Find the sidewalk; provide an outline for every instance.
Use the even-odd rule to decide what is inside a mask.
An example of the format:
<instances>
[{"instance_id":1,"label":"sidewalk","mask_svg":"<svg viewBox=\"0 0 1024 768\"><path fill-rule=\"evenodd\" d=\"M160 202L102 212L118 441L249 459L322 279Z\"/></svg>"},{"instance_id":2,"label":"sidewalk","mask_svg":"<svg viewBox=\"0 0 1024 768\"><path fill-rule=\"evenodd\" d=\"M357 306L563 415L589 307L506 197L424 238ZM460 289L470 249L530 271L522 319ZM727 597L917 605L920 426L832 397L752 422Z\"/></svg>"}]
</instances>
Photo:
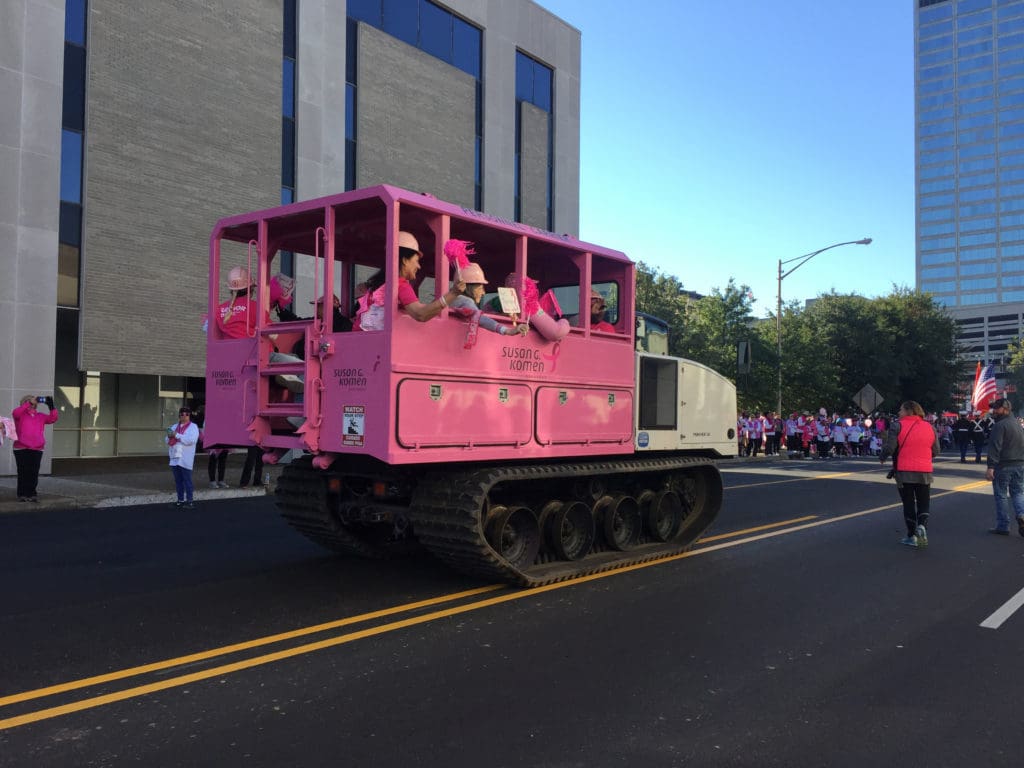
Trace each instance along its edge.
<instances>
[{"instance_id":1,"label":"sidewalk","mask_svg":"<svg viewBox=\"0 0 1024 768\"><path fill-rule=\"evenodd\" d=\"M54 459L52 475L40 476L38 487L39 503L19 502L17 498L17 478L13 476L0 477L0 514L30 512L42 509L68 509L169 503L175 499L175 486L166 456L152 457L123 457L112 459ZM261 497L271 491L282 468L278 466L264 465L264 472L272 476L269 489L261 485L244 488L237 487L243 456L228 464L225 480L230 486L225 489L214 489L209 486L205 454L197 457L193 475L196 501L217 500L249 496Z\"/></svg>"}]
</instances>

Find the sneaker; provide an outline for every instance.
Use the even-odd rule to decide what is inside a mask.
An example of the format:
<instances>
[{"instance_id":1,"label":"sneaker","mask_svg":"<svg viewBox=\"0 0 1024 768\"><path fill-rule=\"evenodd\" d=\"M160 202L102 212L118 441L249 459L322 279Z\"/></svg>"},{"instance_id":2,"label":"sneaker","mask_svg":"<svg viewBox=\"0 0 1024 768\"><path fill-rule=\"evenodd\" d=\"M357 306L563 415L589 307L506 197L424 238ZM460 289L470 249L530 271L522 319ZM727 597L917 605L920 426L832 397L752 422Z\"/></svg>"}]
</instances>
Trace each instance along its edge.
<instances>
[{"instance_id":1,"label":"sneaker","mask_svg":"<svg viewBox=\"0 0 1024 768\"><path fill-rule=\"evenodd\" d=\"M18 497L18 501L21 502L26 502L28 501L28 497Z\"/></svg>"},{"instance_id":2,"label":"sneaker","mask_svg":"<svg viewBox=\"0 0 1024 768\"><path fill-rule=\"evenodd\" d=\"M999 535L1004 536L1008 536L1010 531L996 528L992 528L987 531L991 534Z\"/></svg>"},{"instance_id":3,"label":"sneaker","mask_svg":"<svg viewBox=\"0 0 1024 768\"><path fill-rule=\"evenodd\" d=\"M1019 534L1024 538L1024 516L1022 516L1017 518L1018 528Z\"/></svg>"},{"instance_id":4,"label":"sneaker","mask_svg":"<svg viewBox=\"0 0 1024 768\"><path fill-rule=\"evenodd\" d=\"M38 497L36 496L32 496L27 498L27 501L34 503L38 503L39 501Z\"/></svg>"},{"instance_id":5,"label":"sneaker","mask_svg":"<svg viewBox=\"0 0 1024 768\"><path fill-rule=\"evenodd\" d=\"M919 546L918 541L916 536L908 536L902 539L898 542L902 545L915 548Z\"/></svg>"},{"instance_id":6,"label":"sneaker","mask_svg":"<svg viewBox=\"0 0 1024 768\"><path fill-rule=\"evenodd\" d=\"M188 509L193 509L196 507L195 506L194 502L190 501L184 504L184 506Z\"/></svg>"},{"instance_id":7,"label":"sneaker","mask_svg":"<svg viewBox=\"0 0 1024 768\"><path fill-rule=\"evenodd\" d=\"M184 502L182 500L178 500L174 502L176 507L180 507L183 506Z\"/></svg>"},{"instance_id":8,"label":"sneaker","mask_svg":"<svg viewBox=\"0 0 1024 768\"><path fill-rule=\"evenodd\" d=\"M922 525L918 525L916 529L917 546L923 548L928 546L928 541L926 528Z\"/></svg>"}]
</instances>

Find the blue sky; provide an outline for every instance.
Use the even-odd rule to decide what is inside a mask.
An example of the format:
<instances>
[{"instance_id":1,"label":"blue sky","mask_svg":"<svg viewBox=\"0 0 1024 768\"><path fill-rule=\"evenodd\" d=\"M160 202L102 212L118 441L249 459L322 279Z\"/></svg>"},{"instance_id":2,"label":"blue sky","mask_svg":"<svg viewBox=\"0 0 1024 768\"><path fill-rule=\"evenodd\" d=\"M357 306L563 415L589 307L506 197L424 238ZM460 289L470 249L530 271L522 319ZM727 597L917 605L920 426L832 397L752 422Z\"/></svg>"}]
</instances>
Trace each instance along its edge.
<instances>
[{"instance_id":1,"label":"blue sky","mask_svg":"<svg viewBox=\"0 0 1024 768\"><path fill-rule=\"evenodd\" d=\"M752 287L757 317L775 311L777 263L838 242L873 237L871 246L845 246L820 254L783 281L783 300L803 300L833 289L872 297L888 293L893 285L914 286L913 3L909 0L858 0L852 3L815 0L762 1L652 0L630 3L601 0L538 0L543 6L582 32L581 115L581 239L620 250L680 279L686 289L706 293L733 278Z\"/></svg>"}]
</instances>

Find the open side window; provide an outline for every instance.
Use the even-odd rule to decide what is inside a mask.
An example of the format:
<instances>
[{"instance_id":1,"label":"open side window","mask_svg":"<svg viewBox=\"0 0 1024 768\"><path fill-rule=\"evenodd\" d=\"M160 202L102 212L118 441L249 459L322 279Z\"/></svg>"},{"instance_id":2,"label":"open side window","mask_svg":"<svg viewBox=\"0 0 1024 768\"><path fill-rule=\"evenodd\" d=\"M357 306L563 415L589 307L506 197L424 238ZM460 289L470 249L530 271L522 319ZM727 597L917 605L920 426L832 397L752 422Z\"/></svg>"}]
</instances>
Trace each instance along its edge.
<instances>
[{"instance_id":1,"label":"open side window","mask_svg":"<svg viewBox=\"0 0 1024 768\"><path fill-rule=\"evenodd\" d=\"M676 406L678 399L678 381L679 367L676 360L642 357L640 362L639 407L638 429L643 430L677 430L678 410Z\"/></svg>"}]
</instances>

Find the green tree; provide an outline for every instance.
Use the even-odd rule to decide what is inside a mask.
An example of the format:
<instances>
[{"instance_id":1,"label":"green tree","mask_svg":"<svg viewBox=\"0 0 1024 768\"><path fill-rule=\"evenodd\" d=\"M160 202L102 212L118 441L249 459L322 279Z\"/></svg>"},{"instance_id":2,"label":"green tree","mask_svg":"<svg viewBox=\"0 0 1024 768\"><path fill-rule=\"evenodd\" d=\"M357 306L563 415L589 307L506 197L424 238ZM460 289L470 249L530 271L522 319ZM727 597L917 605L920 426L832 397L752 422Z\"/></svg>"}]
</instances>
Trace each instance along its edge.
<instances>
[{"instance_id":1,"label":"green tree","mask_svg":"<svg viewBox=\"0 0 1024 768\"><path fill-rule=\"evenodd\" d=\"M819 407L835 401L840 397L838 381L831 354L815 321L815 317L792 301L783 307L782 320L782 396L783 414L795 411L816 411ZM775 338L774 321L771 325L771 337ZM776 395L773 399L772 410L775 410Z\"/></svg>"},{"instance_id":2,"label":"green tree","mask_svg":"<svg viewBox=\"0 0 1024 768\"><path fill-rule=\"evenodd\" d=\"M894 408L899 401L910 399L916 400L927 410L938 410L950 408L954 405L953 396L958 379L962 377L967 366L959 360L955 322L931 295L893 286L892 293L879 299L880 331L892 346L893 352L891 357L896 378L889 407Z\"/></svg>"},{"instance_id":3,"label":"green tree","mask_svg":"<svg viewBox=\"0 0 1024 768\"><path fill-rule=\"evenodd\" d=\"M795 350L802 366L815 366L809 378L817 398L810 407L824 406L830 410L845 410L855 407L851 397L866 384L870 384L885 397L884 408L893 410L900 401L914 399L927 410L940 410L952 406L954 389L962 368L958 360L955 323L929 295L894 286L889 295L873 299L852 295L824 294L804 311L800 320L810 326L796 338L811 342L810 350ZM796 384L796 399L805 409L808 392ZM785 356L789 368L789 352Z\"/></svg>"},{"instance_id":4,"label":"green tree","mask_svg":"<svg viewBox=\"0 0 1024 768\"><path fill-rule=\"evenodd\" d=\"M679 356L679 344L684 335L687 307L691 300L689 294L685 291L681 282L673 276L666 275L640 262L636 270L636 309L660 319L668 324L670 353L675 356Z\"/></svg>"},{"instance_id":5,"label":"green tree","mask_svg":"<svg viewBox=\"0 0 1024 768\"><path fill-rule=\"evenodd\" d=\"M1015 394L1009 396L1015 407L1015 412L1020 406L1020 399L1024 394L1024 338L1019 337L1009 344L1005 358L1005 383L1011 387L1010 392ZM971 381L973 381L973 371L970 371L972 376Z\"/></svg>"}]
</instances>

